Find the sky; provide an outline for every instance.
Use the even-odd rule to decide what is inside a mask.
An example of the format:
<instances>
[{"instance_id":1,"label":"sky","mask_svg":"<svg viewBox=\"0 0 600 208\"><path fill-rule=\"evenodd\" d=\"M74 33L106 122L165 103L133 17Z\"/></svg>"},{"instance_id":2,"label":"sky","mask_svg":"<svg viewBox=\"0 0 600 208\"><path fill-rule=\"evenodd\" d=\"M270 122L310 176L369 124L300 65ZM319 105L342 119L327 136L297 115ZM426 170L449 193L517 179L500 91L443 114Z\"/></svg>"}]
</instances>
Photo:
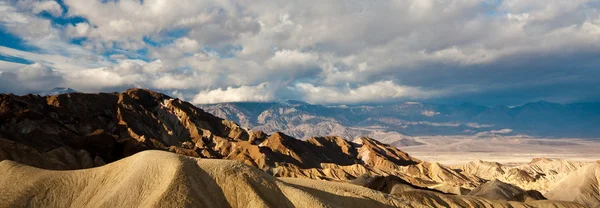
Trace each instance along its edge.
<instances>
[{"instance_id":1,"label":"sky","mask_svg":"<svg viewBox=\"0 0 600 208\"><path fill-rule=\"evenodd\" d=\"M153 89L196 104L248 101L272 101L290 99L322 104L350 104L419 101L449 103L471 102L489 105L515 105L541 100L564 103L600 101L600 0L316 0L102 0L0 0L0 93L20 94L43 91L56 87L69 87L82 92L111 92L136 87Z\"/></svg>"}]
</instances>

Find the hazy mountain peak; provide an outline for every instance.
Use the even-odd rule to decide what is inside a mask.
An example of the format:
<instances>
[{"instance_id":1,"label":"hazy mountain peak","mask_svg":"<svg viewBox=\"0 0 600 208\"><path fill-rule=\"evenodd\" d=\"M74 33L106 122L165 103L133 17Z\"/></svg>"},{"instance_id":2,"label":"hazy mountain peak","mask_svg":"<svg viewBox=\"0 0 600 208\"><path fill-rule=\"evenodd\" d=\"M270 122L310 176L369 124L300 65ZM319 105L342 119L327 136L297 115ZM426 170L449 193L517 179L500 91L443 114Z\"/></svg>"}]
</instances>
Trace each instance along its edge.
<instances>
[{"instance_id":1,"label":"hazy mountain peak","mask_svg":"<svg viewBox=\"0 0 600 208\"><path fill-rule=\"evenodd\" d=\"M310 104L304 101L298 100L286 100L279 102L282 103L293 105L310 105Z\"/></svg>"},{"instance_id":2,"label":"hazy mountain peak","mask_svg":"<svg viewBox=\"0 0 600 208\"><path fill-rule=\"evenodd\" d=\"M43 92L35 93L33 94L37 94L41 96L45 96L56 95L63 94L74 93L79 92L75 90L70 88L56 87L49 90Z\"/></svg>"}]
</instances>

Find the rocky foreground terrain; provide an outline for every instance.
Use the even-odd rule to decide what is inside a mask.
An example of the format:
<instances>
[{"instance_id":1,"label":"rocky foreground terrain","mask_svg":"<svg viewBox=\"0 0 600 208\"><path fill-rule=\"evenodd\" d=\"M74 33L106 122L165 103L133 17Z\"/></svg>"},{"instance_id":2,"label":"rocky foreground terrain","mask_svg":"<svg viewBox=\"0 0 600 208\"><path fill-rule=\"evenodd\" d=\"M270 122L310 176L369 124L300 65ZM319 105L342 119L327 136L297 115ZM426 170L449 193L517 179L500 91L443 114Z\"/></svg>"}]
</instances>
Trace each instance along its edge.
<instances>
[{"instance_id":1,"label":"rocky foreground terrain","mask_svg":"<svg viewBox=\"0 0 600 208\"><path fill-rule=\"evenodd\" d=\"M49 96L29 95L24 96L0 95L0 178L1 187L0 194L2 207L58 207L71 206L118 207L147 206L254 207L535 207L594 207L600 205L599 170L600 164L547 159L537 159L528 164L512 167L497 163L478 161L458 166L448 166L419 160L393 146L365 137L350 141L337 137L313 137L306 140L299 140L282 133L267 134L242 128L236 123L216 117L186 102L147 90L132 89L121 93L107 93L93 94L73 93Z\"/></svg>"}]
</instances>

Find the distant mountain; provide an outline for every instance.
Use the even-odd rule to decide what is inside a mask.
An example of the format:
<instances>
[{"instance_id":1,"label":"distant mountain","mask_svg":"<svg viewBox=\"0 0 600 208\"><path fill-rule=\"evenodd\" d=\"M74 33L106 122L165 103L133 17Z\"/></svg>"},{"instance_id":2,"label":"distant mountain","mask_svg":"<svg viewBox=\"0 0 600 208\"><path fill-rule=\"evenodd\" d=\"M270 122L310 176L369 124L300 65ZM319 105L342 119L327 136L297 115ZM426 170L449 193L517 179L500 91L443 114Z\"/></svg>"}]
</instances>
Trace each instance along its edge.
<instances>
[{"instance_id":1,"label":"distant mountain","mask_svg":"<svg viewBox=\"0 0 600 208\"><path fill-rule=\"evenodd\" d=\"M35 93L32 94L37 94L41 96L45 96L58 95L63 94L74 93L79 92L70 88L66 88L56 87L57 88L53 88L47 91Z\"/></svg>"},{"instance_id":2,"label":"distant mountain","mask_svg":"<svg viewBox=\"0 0 600 208\"><path fill-rule=\"evenodd\" d=\"M600 103L589 103L561 104L542 101L529 103L517 107L498 106L490 107L467 103L459 105L441 105L412 102L384 105L335 106L315 105L299 101L286 101L284 102L246 102L199 105L199 107L217 116L237 122L242 126L270 133L280 131L298 138L305 138L313 136L338 135L351 139L360 136L369 136L390 143L408 138L407 136L500 134L509 135L524 134L532 136L559 137L600 138Z\"/></svg>"}]
</instances>

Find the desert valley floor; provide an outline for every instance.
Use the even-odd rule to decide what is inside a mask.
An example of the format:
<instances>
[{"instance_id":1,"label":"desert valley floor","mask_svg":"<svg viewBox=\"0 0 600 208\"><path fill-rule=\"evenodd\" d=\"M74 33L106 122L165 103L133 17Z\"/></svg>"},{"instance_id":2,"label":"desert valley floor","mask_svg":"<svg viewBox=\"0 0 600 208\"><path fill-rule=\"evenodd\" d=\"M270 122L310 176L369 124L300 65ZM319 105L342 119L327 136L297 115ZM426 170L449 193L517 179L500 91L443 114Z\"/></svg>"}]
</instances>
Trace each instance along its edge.
<instances>
[{"instance_id":1,"label":"desert valley floor","mask_svg":"<svg viewBox=\"0 0 600 208\"><path fill-rule=\"evenodd\" d=\"M600 160L600 142L591 140L577 139L552 139L511 137L493 138L475 138L467 136L462 137L440 136L434 136L430 137L421 137L414 139L425 144L424 145L403 147L399 147L404 151L417 158L427 161L434 162L438 162L445 165L456 165L478 160L498 162L509 165L529 163L533 158L547 158L571 160L571 161L592 162Z\"/></svg>"}]
</instances>

